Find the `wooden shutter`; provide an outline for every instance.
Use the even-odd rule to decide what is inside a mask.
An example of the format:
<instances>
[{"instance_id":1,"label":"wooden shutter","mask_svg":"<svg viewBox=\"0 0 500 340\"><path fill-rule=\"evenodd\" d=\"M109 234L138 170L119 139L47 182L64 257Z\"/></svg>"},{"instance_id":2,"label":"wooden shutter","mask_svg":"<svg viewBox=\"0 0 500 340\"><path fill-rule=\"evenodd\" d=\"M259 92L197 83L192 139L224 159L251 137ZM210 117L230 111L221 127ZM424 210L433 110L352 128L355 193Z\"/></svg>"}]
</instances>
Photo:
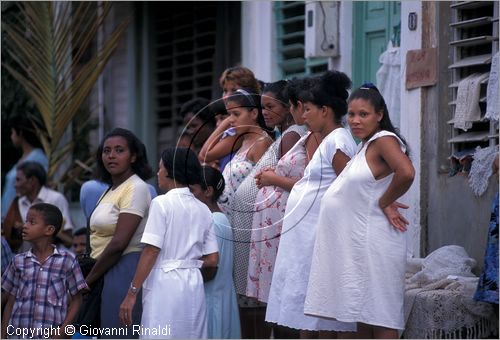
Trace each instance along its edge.
<instances>
[{"instance_id":1,"label":"wooden shutter","mask_svg":"<svg viewBox=\"0 0 500 340\"><path fill-rule=\"evenodd\" d=\"M217 10L215 2L172 3L166 2L151 2L154 27L154 44L156 59L156 73L155 86L157 94L157 120L160 133L160 145L171 145L175 143L179 128L182 127L182 119L179 114L180 107L189 100L196 97L211 99L215 64L216 24L216 18Z\"/></svg>"},{"instance_id":2,"label":"wooden shutter","mask_svg":"<svg viewBox=\"0 0 500 340\"><path fill-rule=\"evenodd\" d=\"M278 1L274 3L274 9L276 17L277 31L277 55L278 65L281 71L281 77L285 79L307 75L321 73L328 69L328 60L325 58L304 58L305 40L305 2L301 1Z\"/></svg>"},{"instance_id":3,"label":"wooden shutter","mask_svg":"<svg viewBox=\"0 0 500 340\"><path fill-rule=\"evenodd\" d=\"M485 147L498 144L498 125L484 118L486 110L486 92L492 57L498 50L498 2L490 1L455 1L450 4L451 9L450 40L451 63L449 67L451 75L450 87L452 101L448 104L454 118L456 109L458 86L461 80L474 73L484 74L486 78L481 84L479 104L481 111L481 119L474 122L472 128L466 131L453 127L454 120L453 118L448 122L451 126L451 135L448 141L452 148L452 155L461 155L472 154L476 146Z\"/></svg>"}]
</instances>

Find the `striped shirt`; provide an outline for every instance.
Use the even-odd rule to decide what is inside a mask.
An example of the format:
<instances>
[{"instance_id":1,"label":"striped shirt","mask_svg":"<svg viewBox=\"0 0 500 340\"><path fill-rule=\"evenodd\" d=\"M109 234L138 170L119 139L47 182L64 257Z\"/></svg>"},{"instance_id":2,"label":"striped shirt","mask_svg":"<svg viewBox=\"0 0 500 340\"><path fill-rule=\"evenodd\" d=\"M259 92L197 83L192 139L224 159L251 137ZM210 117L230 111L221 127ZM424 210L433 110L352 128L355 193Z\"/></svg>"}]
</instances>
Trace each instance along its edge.
<instances>
[{"instance_id":1,"label":"striped shirt","mask_svg":"<svg viewBox=\"0 0 500 340\"><path fill-rule=\"evenodd\" d=\"M80 269L78 262L72 254L64 250L54 247L54 252L41 264L31 250L23 253L16 255L2 276L2 288L8 293L16 297L9 324L19 328L38 328L55 327L63 323L67 313L68 305L68 292L72 295L76 295L79 291L87 287L86 283Z\"/></svg>"}]
</instances>

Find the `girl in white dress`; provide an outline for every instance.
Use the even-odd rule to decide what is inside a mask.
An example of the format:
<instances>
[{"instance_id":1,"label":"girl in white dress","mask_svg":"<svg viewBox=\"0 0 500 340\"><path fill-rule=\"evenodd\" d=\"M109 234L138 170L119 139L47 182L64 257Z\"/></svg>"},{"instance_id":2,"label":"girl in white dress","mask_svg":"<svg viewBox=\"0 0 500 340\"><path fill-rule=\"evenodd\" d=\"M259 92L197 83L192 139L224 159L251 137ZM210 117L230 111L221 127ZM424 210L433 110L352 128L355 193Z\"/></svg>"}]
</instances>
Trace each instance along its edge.
<instances>
[{"instance_id":1,"label":"girl in white dress","mask_svg":"<svg viewBox=\"0 0 500 340\"><path fill-rule=\"evenodd\" d=\"M358 338L398 338L397 329L404 329L403 309L406 256L406 238L404 232L408 223L397 209L408 207L395 201L411 187L415 171L406 153L406 143L391 124L385 101L374 85L366 84L351 94L349 99L348 120L353 135L361 140L358 152L325 194L321 202L321 208L305 306L304 310L306 314L330 318L347 322L358 322Z\"/></svg>"},{"instance_id":2,"label":"girl in white dress","mask_svg":"<svg viewBox=\"0 0 500 340\"><path fill-rule=\"evenodd\" d=\"M136 295L139 289L143 288L143 311L139 336L143 338L207 338L207 323L204 287L200 268L218 266L218 247L212 220L212 214L206 205L196 199L189 189L188 185L201 183L201 167L197 158L192 150L183 148L167 148L162 154L159 166L158 177L159 187L168 193L157 197L152 201L149 216L141 242L145 244L134 278L130 284L130 288L120 307L119 318L124 325L131 325L131 312L136 301Z\"/></svg>"},{"instance_id":3,"label":"girl in white dress","mask_svg":"<svg viewBox=\"0 0 500 340\"><path fill-rule=\"evenodd\" d=\"M306 124L312 132L317 132L323 139L306 168L303 176L293 187L288 198L279 246L267 305L266 321L301 330L301 337L312 336L306 331L355 331L355 324L338 322L304 315L304 304L315 237L315 230L321 198L327 189L355 153L356 145L350 134L341 124L341 120L347 111L347 90L351 84L349 78L343 73L336 71L328 71L317 79L309 91L300 94L300 98L304 105L305 111L304 116Z\"/></svg>"}]
</instances>

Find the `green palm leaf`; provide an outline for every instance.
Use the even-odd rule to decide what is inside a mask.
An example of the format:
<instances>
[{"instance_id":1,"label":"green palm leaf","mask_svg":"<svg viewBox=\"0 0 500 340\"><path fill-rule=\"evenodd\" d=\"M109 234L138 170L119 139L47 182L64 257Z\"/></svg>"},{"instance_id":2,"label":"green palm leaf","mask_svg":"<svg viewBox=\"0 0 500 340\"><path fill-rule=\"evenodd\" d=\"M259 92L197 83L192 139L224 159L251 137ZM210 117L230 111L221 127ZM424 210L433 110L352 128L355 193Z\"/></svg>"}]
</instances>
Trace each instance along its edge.
<instances>
[{"instance_id":1,"label":"green palm leaf","mask_svg":"<svg viewBox=\"0 0 500 340\"><path fill-rule=\"evenodd\" d=\"M5 47L17 65L2 64L22 85L34 101L41 114L42 123L37 130L49 161L48 178L52 178L58 168L71 153L73 148L73 142L60 145L64 134L88 96L115 50L128 25L129 19L122 23L113 31L102 45L101 50L84 62L81 62L95 40L98 32L111 8L111 2L102 2L102 10L98 11L97 2L58 2L33 1L16 3L20 10L19 20L4 25L4 31L8 39Z\"/></svg>"}]
</instances>

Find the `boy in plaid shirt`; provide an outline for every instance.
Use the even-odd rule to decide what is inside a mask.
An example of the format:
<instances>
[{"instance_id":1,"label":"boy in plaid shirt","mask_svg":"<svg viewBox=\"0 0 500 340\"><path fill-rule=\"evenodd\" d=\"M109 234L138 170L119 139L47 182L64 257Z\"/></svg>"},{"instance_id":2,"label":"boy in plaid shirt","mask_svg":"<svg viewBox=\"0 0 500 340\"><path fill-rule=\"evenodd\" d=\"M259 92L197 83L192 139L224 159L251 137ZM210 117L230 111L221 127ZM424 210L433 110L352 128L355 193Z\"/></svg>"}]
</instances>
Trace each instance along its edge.
<instances>
[{"instance_id":1,"label":"boy in plaid shirt","mask_svg":"<svg viewBox=\"0 0 500 340\"><path fill-rule=\"evenodd\" d=\"M60 327L59 334L51 334L50 338L67 337L64 331L65 326L71 323L75 317L82 302L82 290L88 289L77 261L72 254L64 250L58 249L52 244L54 236L58 233L61 228L63 220L62 214L56 206L46 203L39 203L30 207L22 232L23 240L31 242L32 247L29 251L16 255L2 276L2 287L8 295L8 301L3 314L1 333L1 338L5 339L8 335L32 337L44 338L43 329ZM72 295L68 304L68 291Z\"/></svg>"}]
</instances>

